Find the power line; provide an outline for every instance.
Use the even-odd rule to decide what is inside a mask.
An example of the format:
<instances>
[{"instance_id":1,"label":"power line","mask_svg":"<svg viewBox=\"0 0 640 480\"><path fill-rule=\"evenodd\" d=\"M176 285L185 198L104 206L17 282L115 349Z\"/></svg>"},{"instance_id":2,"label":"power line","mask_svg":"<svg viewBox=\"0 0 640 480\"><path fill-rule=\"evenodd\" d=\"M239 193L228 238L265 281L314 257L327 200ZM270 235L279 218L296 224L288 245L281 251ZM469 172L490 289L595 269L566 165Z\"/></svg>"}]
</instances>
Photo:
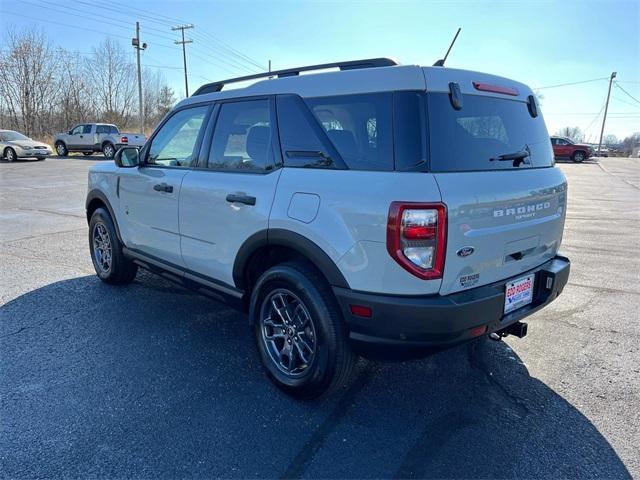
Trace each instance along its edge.
<instances>
[{"instance_id":1,"label":"power line","mask_svg":"<svg viewBox=\"0 0 640 480\"><path fill-rule=\"evenodd\" d=\"M636 108L640 108L640 105L636 104L637 103L632 103L626 100L624 100L614 95L613 94L612 98L618 101L627 105L632 106Z\"/></svg>"},{"instance_id":2,"label":"power line","mask_svg":"<svg viewBox=\"0 0 640 480\"><path fill-rule=\"evenodd\" d=\"M554 88L568 86L594 82L603 80L607 80L610 78L608 77L600 77L602 78L598 78L587 80L579 81L567 83L553 85L534 88L533 90L538 90Z\"/></svg>"},{"instance_id":3,"label":"power line","mask_svg":"<svg viewBox=\"0 0 640 480\"><path fill-rule=\"evenodd\" d=\"M639 100L633 96L623 88L623 87L618 84L618 82L614 82L614 85L621 90L629 97L635 101L640 104L640 100Z\"/></svg>"},{"instance_id":4,"label":"power line","mask_svg":"<svg viewBox=\"0 0 640 480\"><path fill-rule=\"evenodd\" d=\"M214 50L203 43L203 47L208 49L214 55L224 55L230 58L250 64L250 68L241 67L251 71L251 69L257 67L260 72L264 71L264 66L259 64L255 60L230 46L218 38L207 32L194 32L193 37L199 39L204 42L210 41L207 37L222 45L222 50ZM158 14L153 14L137 8L129 6L114 0L109 3L111 4L120 5L124 8L145 13L136 13L137 16L147 19L154 23L165 26L171 26L177 23L182 24L189 23L177 19ZM120 12L121 11L110 6L105 6L104 9ZM168 20L158 20L159 16ZM193 48L198 48L195 43Z\"/></svg>"}]
</instances>

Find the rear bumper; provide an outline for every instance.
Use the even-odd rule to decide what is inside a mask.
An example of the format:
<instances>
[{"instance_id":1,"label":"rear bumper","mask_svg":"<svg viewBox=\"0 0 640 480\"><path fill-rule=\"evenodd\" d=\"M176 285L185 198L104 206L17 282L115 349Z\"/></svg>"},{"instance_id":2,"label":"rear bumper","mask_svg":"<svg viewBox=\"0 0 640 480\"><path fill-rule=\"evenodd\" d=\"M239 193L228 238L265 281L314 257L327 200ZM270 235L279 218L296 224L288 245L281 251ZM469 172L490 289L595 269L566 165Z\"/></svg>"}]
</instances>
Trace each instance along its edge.
<instances>
[{"instance_id":1,"label":"rear bumper","mask_svg":"<svg viewBox=\"0 0 640 480\"><path fill-rule=\"evenodd\" d=\"M344 288L332 287L349 328L352 342L370 347L394 348L423 348L439 350L473 339L480 335L500 330L532 314L553 301L562 291L568 280L571 262L565 257L558 256L533 269L495 283L445 296L436 295L424 296L390 296L352 291ZM505 315L504 308L505 282L535 273L533 299L532 303ZM368 319L351 314L350 305L368 305L372 310L372 316Z\"/></svg>"}]
</instances>

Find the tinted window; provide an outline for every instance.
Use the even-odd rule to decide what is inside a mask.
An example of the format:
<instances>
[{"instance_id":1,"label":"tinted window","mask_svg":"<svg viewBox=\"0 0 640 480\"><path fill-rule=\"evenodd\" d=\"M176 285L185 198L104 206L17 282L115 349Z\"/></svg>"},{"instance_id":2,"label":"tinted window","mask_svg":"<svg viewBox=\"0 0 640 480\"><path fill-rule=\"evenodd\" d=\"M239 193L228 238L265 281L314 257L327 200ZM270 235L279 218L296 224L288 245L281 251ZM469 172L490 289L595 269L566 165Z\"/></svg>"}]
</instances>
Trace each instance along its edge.
<instances>
[{"instance_id":1,"label":"tinted window","mask_svg":"<svg viewBox=\"0 0 640 480\"><path fill-rule=\"evenodd\" d=\"M334 156L321 139L318 134L324 135L304 103L300 98L292 95L277 96L277 106L279 130L285 165L289 167L318 167L329 166Z\"/></svg>"},{"instance_id":2,"label":"tinted window","mask_svg":"<svg viewBox=\"0 0 640 480\"><path fill-rule=\"evenodd\" d=\"M553 166L553 155L549 138L542 116L531 118L526 102L476 95L465 95L462 110L456 110L452 107L448 95L444 93L429 93L428 98L429 132L431 157L430 162L432 171L496 170L514 168L514 161L490 161L502 155L525 151L529 151L530 155L519 168Z\"/></svg>"},{"instance_id":3,"label":"tinted window","mask_svg":"<svg viewBox=\"0 0 640 480\"><path fill-rule=\"evenodd\" d=\"M119 134L119 130L114 126L109 126L109 133L114 134Z\"/></svg>"},{"instance_id":4,"label":"tinted window","mask_svg":"<svg viewBox=\"0 0 640 480\"><path fill-rule=\"evenodd\" d=\"M221 104L215 128L208 159L208 168L219 170L252 171L263 171L273 166L273 155L271 125L270 100L265 99Z\"/></svg>"},{"instance_id":5,"label":"tinted window","mask_svg":"<svg viewBox=\"0 0 640 480\"><path fill-rule=\"evenodd\" d=\"M306 99L307 104L326 132L328 137L350 169L361 170L393 170L392 107L392 94L388 93L352 95Z\"/></svg>"},{"instance_id":6,"label":"tinted window","mask_svg":"<svg viewBox=\"0 0 640 480\"><path fill-rule=\"evenodd\" d=\"M156 165L174 167L190 167L193 161L198 137L209 106L201 106L185 109L177 112L162 126L153 139L150 148L147 163Z\"/></svg>"},{"instance_id":7,"label":"tinted window","mask_svg":"<svg viewBox=\"0 0 640 480\"><path fill-rule=\"evenodd\" d=\"M105 134L109 133L109 127L107 126L101 125L97 125L96 128L96 133L99 134Z\"/></svg>"},{"instance_id":8,"label":"tinted window","mask_svg":"<svg viewBox=\"0 0 640 480\"><path fill-rule=\"evenodd\" d=\"M90 134L91 132L92 126L90 125L85 125L84 124L82 133L85 134Z\"/></svg>"},{"instance_id":9,"label":"tinted window","mask_svg":"<svg viewBox=\"0 0 640 480\"><path fill-rule=\"evenodd\" d=\"M73 135L81 134L83 131L83 125L78 125L71 130L70 134Z\"/></svg>"},{"instance_id":10,"label":"tinted window","mask_svg":"<svg viewBox=\"0 0 640 480\"><path fill-rule=\"evenodd\" d=\"M426 166L426 155L427 149L426 140L427 135L425 97L423 93L411 92L396 92L394 96L394 135L395 169L399 171L417 171L424 170Z\"/></svg>"}]
</instances>

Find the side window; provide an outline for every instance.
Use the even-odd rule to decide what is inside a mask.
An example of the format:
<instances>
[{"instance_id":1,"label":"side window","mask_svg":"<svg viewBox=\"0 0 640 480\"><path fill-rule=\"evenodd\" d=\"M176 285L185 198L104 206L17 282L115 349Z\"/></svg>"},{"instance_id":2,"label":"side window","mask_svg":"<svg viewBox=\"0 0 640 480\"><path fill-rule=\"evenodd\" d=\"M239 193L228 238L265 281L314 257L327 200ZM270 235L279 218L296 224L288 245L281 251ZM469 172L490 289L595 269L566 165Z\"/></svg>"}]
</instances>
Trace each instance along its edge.
<instances>
[{"instance_id":1,"label":"side window","mask_svg":"<svg viewBox=\"0 0 640 480\"><path fill-rule=\"evenodd\" d=\"M114 126L110 126L108 127L109 131L106 133L115 134L119 134L119 133L118 129Z\"/></svg>"},{"instance_id":2,"label":"side window","mask_svg":"<svg viewBox=\"0 0 640 480\"><path fill-rule=\"evenodd\" d=\"M392 93L379 93L305 99L306 103L326 131L327 135L349 168L359 170L389 171L394 169L393 160L392 99Z\"/></svg>"},{"instance_id":3,"label":"side window","mask_svg":"<svg viewBox=\"0 0 640 480\"><path fill-rule=\"evenodd\" d=\"M207 167L216 170L252 172L270 170L274 164L272 140L270 101L266 99L221 103L210 148Z\"/></svg>"},{"instance_id":4,"label":"side window","mask_svg":"<svg viewBox=\"0 0 640 480\"><path fill-rule=\"evenodd\" d=\"M153 139L150 148L146 163L153 165L172 167L190 167L194 159L197 140L209 106L199 106L178 111L162 126Z\"/></svg>"},{"instance_id":5,"label":"side window","mask_svg":"<svg viewBox=\"0 0 640 480\"><path fill-rule=\"evenodd\" d=\"M291 95L277 96L278 122L281 146L283 151L285 167L314 167L331 166L331 154L317 135L311 121L315 121L309 112L309 118L305 115L306 105L298 97ZM320 127L317 127L321 134Z\"/></svg>"},{"instance_id":6,"label":"side window","mask_svg":"<svg viewBox=\"0 0 640 480\"><path fill-rule=\"evenodd\" d=\"M557 142L555 138L551 138L550 140L552 145L556 145L556 141Z\"/></svg>"},{"instance_id":7,"label":"side window","mask_svg":"<svg viewBox=\"0 0 640 480\"><path fill-rule=\"evenodd\" d=\"M108 127L103 125L97 125L96 128L96 133L99 134L104 134L108 133Z\"/></svg>"},{"instance_id":8,"label":"side window","mask_svg":"<svg viewBox=\"0 0 640 480\"><path fill-rule=\"evenodd\" d=\"M92 126L90 125L84 125L83 128L82 134L90 134L91 132Z\"/></svg>"},{"instance_id":9,"label":"side window","mask_svg":"<svg viewBox=\"0 0 640 480\"><path fill-rule=\"evenodd\" d=\"M70 134L73 135L77 135L82 133L83 131L83 125L78 125L71 130Z\"/></svg>"}]
</instances>

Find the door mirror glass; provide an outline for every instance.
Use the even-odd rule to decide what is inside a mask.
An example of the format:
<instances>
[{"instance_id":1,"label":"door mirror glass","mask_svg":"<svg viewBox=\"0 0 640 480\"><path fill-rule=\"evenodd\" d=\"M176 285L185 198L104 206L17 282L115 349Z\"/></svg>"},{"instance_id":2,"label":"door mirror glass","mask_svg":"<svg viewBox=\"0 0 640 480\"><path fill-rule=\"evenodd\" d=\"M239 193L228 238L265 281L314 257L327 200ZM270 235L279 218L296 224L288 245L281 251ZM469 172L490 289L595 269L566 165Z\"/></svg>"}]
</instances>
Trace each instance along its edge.
<instances>
[{"instance_id":1,"label":"door mirror glass","mask_svg":"<svg viewBox=\"0 0 640 480\"><path fill-rule=\"evenodd\" d=\"M135 167L139 166L140 162L140 157L138 149L133 147L124 147L117 151L114 157L115 162L118 167L129 168Z\"/></svg>"}]
</instances>

